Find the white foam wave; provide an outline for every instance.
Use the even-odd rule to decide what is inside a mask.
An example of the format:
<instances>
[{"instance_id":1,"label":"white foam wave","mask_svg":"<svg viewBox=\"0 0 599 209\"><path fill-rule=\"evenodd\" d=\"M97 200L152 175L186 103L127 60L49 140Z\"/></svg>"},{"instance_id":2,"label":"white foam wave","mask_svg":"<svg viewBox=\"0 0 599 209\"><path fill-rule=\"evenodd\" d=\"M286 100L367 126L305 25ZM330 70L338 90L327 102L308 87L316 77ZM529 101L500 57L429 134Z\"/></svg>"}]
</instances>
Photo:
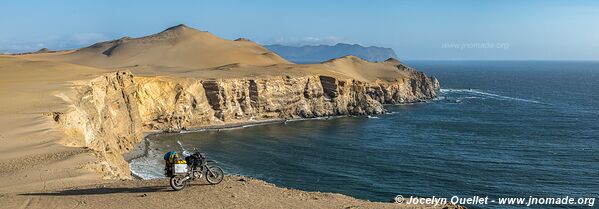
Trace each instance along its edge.
<instances>
[{"instance_id":1,"label":"white foam wave","mask_svg":"<svg viewBox=\"0 0 599 209\"><path fill-rule=\"evenodd\" d=\"M259 126L273 124L276 122L271 122L273 123L261 123L249 124L237 126L228 127L220 128L212 130L213 131L226 131L242 129L257 126Z\"/></svg>"},{"instance_id":2,"label":"white foam wave","mask_svg":"<svg viewBox=\"0 0 599 209\"><path fill-rule=\"evenodd\" d=\"M151 149L152 145L151 140L147 146L147 152L144 156L137 158L133 159L129 164L130 166L130 170L134 175L139 177L143 179L153 179L164 178L164 166L162 158L162 153L153 149Z\"/></svg>"},{"instance_id":3,"label":"white foam wave","mask_svg":"<svg viewBox=\"0 0 599 209\"><path fill-rule=\"evenodd\" d=\"M160 160L158 160L152 159L148 157L142 157L144 158L139 158L134 160L130 162L130 170L134 175L146 180L149 179L153 179L164 178L164 174L162 172L164 168L162 162L161 162L159 157L156 158Z\"/></svg>"},{"instance_id":4,"label":"white foam wave","mask_svg":"<svg viewBox=\"0 0 599 209\"><path fill-rule=\"evenodd\" d=\"M488 98L490 98L502 100L509 100L525 102L541 104L544 103L539 101L526 99L507 96L491 93L473 89L441 89L440 92L443 93L463 93L474 94L480 96L484 96Z\"/></svg>"}]
</instances>

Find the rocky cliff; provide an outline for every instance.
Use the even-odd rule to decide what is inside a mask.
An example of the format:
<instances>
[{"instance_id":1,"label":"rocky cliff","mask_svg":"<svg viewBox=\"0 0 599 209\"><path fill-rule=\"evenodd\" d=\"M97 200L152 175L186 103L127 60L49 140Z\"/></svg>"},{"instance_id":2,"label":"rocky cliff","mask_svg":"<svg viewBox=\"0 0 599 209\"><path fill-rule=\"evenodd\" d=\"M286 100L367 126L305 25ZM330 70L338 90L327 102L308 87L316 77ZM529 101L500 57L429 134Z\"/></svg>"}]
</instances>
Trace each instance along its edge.
<instances>
[{"instance_id":1,"label":"rocky cliff","mask_svg":"<svg viewBox=\"0 0 599 209\"><path fill-rule=\"evenodd\" d=\"M62 99L60 108L53 109L53 119L60 124L67 136L61 143L71 146L87 147L94 152L98 160L86 166L103 174L108 178L130 178L128 166L122 156L142 139L144 132L153 130L173 132L210 125L221 125L279 119L320 117L324 116L378 114L385 112L383 104L394 104L424 101L435 97L438 86L437 80L406 66L395 58L373 63L355 56L344 56L321 63L300 65L291 63L265 48L246 39L233 41L220 38L208 32L194 29L184 25L177 25L158 33L137 38L125 38L99 43L80 49L49 53L38 53L19 55L20 58L41 63L58 63L73 69L57 76L66 78L69 74L85 74L68 80L78 80L69 85L61 82L61 86L72 86L70 91L61 91L56 94ZM66 102L69 106L67 111L62 104Z\"/></svg>"},{"instance_id":2,"label":"rocky cliff","mask_svg":"<svg viewBox=\"0 0 599 209\"><path fill-rule=\"evenodd\" d=\"M438 86L437 80L422 73L411 70L408 76L391 82L379 80L368 82L324 75L288 76L265 76L249 78L211 79L207 80L160 76L146 77L137 77L127 70L106 74L92 80L76 81L72 92L60 96L71 105L68 111L54 113L54 119L62 125L69 137L64 143L71 146L89 147L95 152L99 160L87 166L103 174L108 178L130 178L129 168L122 156L143 138L143 133L150 130L175 131L204 126L272 119L305 118L341 115L381 114L385 111L383 104L394 104L424 101L435 97Z\"/></svg>"}]
</instances>

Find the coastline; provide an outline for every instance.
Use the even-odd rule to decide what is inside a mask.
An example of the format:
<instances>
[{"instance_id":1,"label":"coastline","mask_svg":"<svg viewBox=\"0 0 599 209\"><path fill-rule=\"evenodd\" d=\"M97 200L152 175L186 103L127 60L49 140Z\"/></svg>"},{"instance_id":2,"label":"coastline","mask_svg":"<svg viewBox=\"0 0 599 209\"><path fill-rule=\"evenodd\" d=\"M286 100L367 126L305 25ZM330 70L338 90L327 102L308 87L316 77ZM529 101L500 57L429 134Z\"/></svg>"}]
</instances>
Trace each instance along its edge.
<instances>
[{"instance_id":1,"label":"coastline","mask_svg":"<svg viewBox=\"0 0 599 209\"><path fill-rule=\"evenodd\" d=\"M467 207L452 204L436 205L423 204L419 205L391 202L379 202L356 198L345 194L316 191L307 191L284 187L253 177L236 174L226 174L224 183L226 188L233 190L235 189L233 185L242 184L247 190L247 185L251 185L260 189L264 187L269 189L280 190L275 193L293 193L285 195L284 199L278 201L289 201L285 198L295 199L297 196L302 201L310 200L309 207L316 208L412 208L410 209L423 208L464 209ZM128 163L137 158L148 157L150 146L150 141L155 137L167 135L172 135L210 131L219 131L225 129L233 129L275 124L307 120L327 120L351 116L344 115L340 116L309 118L282 119L255 121L228 124L201 126L179 133L160 131L147 132L141 142L130 152L125 154ZM145 179L131 171L131 174L135 179L125 181L125 185L151 185L156 187L165 186L158 191L169 191L168 182L167 177L159 178ZM193 183L191 190L195 190L193 187L199 185L210 187L223 187L218 185L208 185L202 178L198 181ZM287 208L305 208L304 203L299 203ZM79 188L71 188L71 190L61 191L54 193L69 193L74 190L82 190ZM102 188L114 186L114 184L100 184ZM237 198L238 194L231 194L230 198ZM145 197L148 193L144 193L137 196L140 197ZM244 204L244 207L255 207L250 204ZM137 153L135 157L131 157L133 153ZM338 206L340 200L343 206ZM223 206L228 205L224 203L218 205ZM122 187L123 182L118 183ZM275 198L271 196L267 199ZM262 199L258 197L253 197L255 198ZM371 117L369 115L364 117ZM349 203L353 204L347 205Z\"/></svg>"},{"instance_id":2,"label":"coastline","mask_svg":"<svg viewBox=\"0 0 599 209\"><path fill-rule=\"evenodd\" d=\"M224 182L218 185L207 185L202 181L194 182L193 185L180 192L172 192L166 179L146 180L102 180L96 176L85 181L78 180L68 184L56 184L50 181L32 182L32 185L18 190L11 189L0 192L0 204L7 208L20 208L25 205L29 208L79 208L158 208L167 205L179 208L195 208L199 207L210 208L218 207L233 208L275 208L279 207L288 208L442 208L446 206L418 205L399 205L395 203L372 202L334 193L310 192L282 187L260 180L249 177L234 175L227 175ZM25 131L37 134L28 137L35 137L46 134L48 132L35 131L42 126L20 131ZM41 124L49 125L55 123L50 117L37 117ZM222 126L211 126L211 128L238 127L249 124L241 124ZM33 114L28 114L22 121L31 124ZM194 202L194 204L184 204L179 198L184 197ZM86 150L85 154L90 154L90 149L70 148L76 150ZM147 137L161 133L148 132ZM14 173L11 177L17 177L18 173ZM39 178L40 176L29 175L34 178ZM284 120L279 120L275 122L284 122ZM27 127L20 124L18 126ZM146 143L138 143L142 145Z\"/></svg>"},{"instance_id":3,"label":"coastline","mask_svg":"<svg viewBox=\"0 0 599 209\"><path fill-rule=\"evenodd\" d=\"M276 124L299 121L310 120L329 120L338 118L349 117L353 117L350 115L341 115L337 116L318 117L310 118L303 118L281 119L259 120L240 122L225 124L221 124L207 125L190 128L188 130L177 132L159 131L161 130L151 131L145 132L142 140L138 143L128 152L123 154L124 159L129 165L134 160L140 158L149 156L150 140L154 140L152 138L159 136L172 135L203 132L208 131L214 131L227 130L257 126ZM136 174L131 170L131 174L134 179L145 180L144 178ZM237 174L231 174L234 175L239 175Z\"/></svg>"},{"instance_id":4,"label":"coastline","mask_svg":"<svg viewBox=\"0 0 599 209\"><path fill-rule=\"evenodd\" d=\"M189 128L188 129L177 132L157 130L145 132L143 138L139 143L135 145L133 149L128 152L123 154L124 159L129 163L133 160L142 157L147 157L148 153L149 139L150 141L152 137L168 135L173 135L191 133L195 133L207 131L214 131L227 130L241 128L245 128L249 127L284 123L291 122L309 120L329 120L339 118L348 117L352 117L352 115L340 115L336 116L317 117L309 118L301 118L279 119L259 120L247 121L224 124L220 124L206 125ZM403 105L414 104L412 103L405 104L394 104L397 105ZM414 102L417 103L425 103L423 102ZM387 112L382 114L388 114Z\"/></svg>"},{"instance_id":5,"label":"coastline","mask_svg":"<svg viewBox=\"0 0 599 209\"><path fill-rule=\"evenodd\" d=\"M278 123L284 123L290 120L280 119L274 119L270 120L266 120L250 121L240 122L225 124L218 124L199 126L191 128L177 132L171 132L159 130L144 132L143 138L139 143L135 145L133 149L128 152L123 154L124 159L129 163L133 160L142 157L146 157L148 153L149 138L154 137L160 135L172 135L190 133L194 133L206 131L217 131L225 129L243 128L251 126L266 125Z\"/></svg>"},{"instance_id":6,"label":"coastline","mask_svg":"<svg viewBox=\"0 0 599 209\"><path fill-rule=\"evenodd\" d=\"M22 93L26 100L16 100L23 104L38 104L35 108L26 105L2 104L8 107L21 107L27 116L17 122L13 117L4 117L9 126L1 126L7 129L15 125L21 127L13 131L16 135L7 134L10 143L1 145L5 149L15 150L2 155L8 164L0 166L14 168L16 172L4 173L5 179L2 190L3 196L20 197L27 193L38 192L38 196L33 196L23 201L30 201L51 191L63 191L67 188L76 188L88 185L95 188L85 190L93 193L107 183L131 182L132 187L138 184L145 184L146 180L121 181L132 177L127 161L141 156L148 151L146 138L159 134L180 134L167 132L175 130L171 126L178 127L183 133L236 128L301 120L318 120L352 116L351 112L340 112L334 106L322 113L320 109L314 109L319 115L303 115L302 111L292 112L289 119L281 119L251 120L233 120L229 123L216 120L205 125L195 126L191 125L179 126L175 123L165 123L163 128L150 129L142 127L142 111L138 108L162 108L158 106L142 106L144 101L137 101L134 95L143 89L134 89L140 80L134 80L130 73L120 72L99 73L101 77L94 77L87 74L76 79L59 77L56 73L58 81L49 87L32 83L30 78L26 76L21 77L23 85L31 86L31 92ZM382 103L368 98L359 98L351 102L369 101L374 102L356 105L368 107L382 107ZM332 100L324 98L322 93L316 93L317 97L311 104L318 108L320 104L330 104ZM40 161L30 166L17 163L24 160L28 162L32 156ZM52 98L39 105L37 93ZM48 148L40 149L38 138L47 139ZM321 83L316 83L316 90L323 91ZM168 188L168 184L160 184L152 187ZM44 78L54 73L50 73L36 75ZM297 194L301 196L308 194L298 190ZM7 199L1 199L0 203L11 202ZM211 110L210 104L205 101L204 105ZM90 197L82 195L77 198L85 199ZM300 98L305 99L306 95L299 93ZM352 199L344 199L344 201L363 201ZM119 104L119 106L110 106L102 104ZM263 194L264 198L268 198L272 194ZM65 84L76 84L68 88ZM302 88L292 90L303 92ZM141 151L126 152L133 149ZM137 78L143 81L148 78ZM206 96L203 91L199 95ZM17 176L19 180L11 180ZM61 201L57 204L67 204ZM213 117L211 111L208 116Z\"/></svg>"}]
</instances>

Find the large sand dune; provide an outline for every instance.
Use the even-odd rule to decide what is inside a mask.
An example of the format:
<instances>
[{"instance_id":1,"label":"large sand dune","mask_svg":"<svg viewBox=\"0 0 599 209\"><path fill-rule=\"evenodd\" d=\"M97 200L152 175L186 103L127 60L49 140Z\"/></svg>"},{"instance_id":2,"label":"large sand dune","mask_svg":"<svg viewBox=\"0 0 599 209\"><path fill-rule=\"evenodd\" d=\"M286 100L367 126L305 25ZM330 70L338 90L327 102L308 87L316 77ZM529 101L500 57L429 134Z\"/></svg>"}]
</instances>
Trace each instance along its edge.
<instances>
[{"instance_id":1,"label":"large sand dune","mask_svg":"<svg viewBox=\"0 0 599 209\"><path fill-rule=\"evenodd\" d=\"M56 52L45 52L24 54L19 57L24 59L76 64L95 68L110 69L127 69L139 75L182 74L187 77L191 76L195 78L225 78L255 76L282 75L286 74L299 75L313 74L329 75L365 81L374 81L378 79L388 81L392 81L410 76L410 69L404 66L394 58L384 62L370 62L354 56L345 56L318 64L299 65L291 63L258 44L242 38L233 41L222 39L208 32L201 31L182 25L177 25L156 34L138 38L125 37L120 39L97 43L90 46L75 50Z\"/></svg>"},{"instance_id":2,"label":"large sand dune","mask_svg":"<svg viewBox=\"0 0 599 209\"><path fill-rule=\"evenodd\" d=\"M181 24L167 29L159 33L139 38L124 37L120 39L97 43L91 46L71 51L56 53L40 53L27 55L31 58L40 58L55 61L65 62L101 68L125 68L139 66L172 67L178 67L192 69L199 69L237 63L253 65L285 64L289 62L256 43L243 39L233 41L222 39L208 32L199 31Z\"/></svg>"}]
</instances>

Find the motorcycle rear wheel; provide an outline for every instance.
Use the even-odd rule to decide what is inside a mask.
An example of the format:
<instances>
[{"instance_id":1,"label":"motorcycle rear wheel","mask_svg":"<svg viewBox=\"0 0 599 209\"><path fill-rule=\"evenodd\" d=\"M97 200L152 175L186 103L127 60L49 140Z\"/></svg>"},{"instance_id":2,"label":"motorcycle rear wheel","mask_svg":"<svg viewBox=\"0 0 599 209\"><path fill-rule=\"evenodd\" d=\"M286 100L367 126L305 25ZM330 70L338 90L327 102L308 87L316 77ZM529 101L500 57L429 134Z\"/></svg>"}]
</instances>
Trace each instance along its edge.
<instances>
[{"instance_id":1,"label":"motorcycle rear wheel","mask_svg":"<svg viewBox=\"0 0 599 209\"><path fill-rule=\"evenodd\" d=\"M224 177L224 173L222 169L220 167L216 166L211 166L207 172L206 175L206 180L211 184L217 184L221 183Z\"/></svg>"},{"instance_id":2,"label":"motorcycle rear wheel","mask_svg":"<svg viewBox=\"0 0 599 209\"><path fill-rule=\"evenodd\" d=\"M186 177L177 175L176 176L172 176L170 179L170 185L175 191L179 191L183 189L186 186L187 182L188 181L181 180Z\"/></svg>"}]
</instances>

